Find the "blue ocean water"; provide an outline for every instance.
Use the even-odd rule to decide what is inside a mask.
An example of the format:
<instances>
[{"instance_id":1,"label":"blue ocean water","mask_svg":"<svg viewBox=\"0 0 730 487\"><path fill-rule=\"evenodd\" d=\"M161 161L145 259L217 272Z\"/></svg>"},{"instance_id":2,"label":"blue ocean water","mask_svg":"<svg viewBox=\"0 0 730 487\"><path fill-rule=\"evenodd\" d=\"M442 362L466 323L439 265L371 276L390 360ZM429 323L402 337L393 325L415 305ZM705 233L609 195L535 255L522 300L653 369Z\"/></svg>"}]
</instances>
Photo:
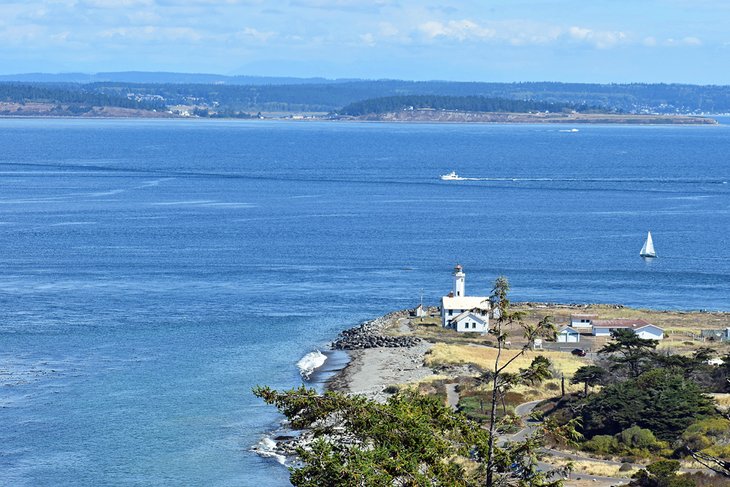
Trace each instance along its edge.
<instances>
[{"instance_id":1,"label":"blue ocean water","mask_svg":"<svg viewBox=\"0 0 730 487\"><path fill-rule=\"evenodd\" d=\"M452 266L459 261L467 271L467 292L487 292L497 274L510 277L514 300L604 302L672 309L730 309L730 126L666 127L586 126L569 133L564 126L288 123L222 121L0 120L0 486L126 485L287 486L288 472L274 461L258 457L249 449L278 422L278 414L250 395L252 386L292 387L301 383L295 364L305 353L323 347L339 330L391 310L416 305L421 288L429 305L450 288ZM637 256L648 229L652 231L659 258L648 264ZM437 177L452 170L475 180L444 182Z\"/></svg>"}]
</instances>

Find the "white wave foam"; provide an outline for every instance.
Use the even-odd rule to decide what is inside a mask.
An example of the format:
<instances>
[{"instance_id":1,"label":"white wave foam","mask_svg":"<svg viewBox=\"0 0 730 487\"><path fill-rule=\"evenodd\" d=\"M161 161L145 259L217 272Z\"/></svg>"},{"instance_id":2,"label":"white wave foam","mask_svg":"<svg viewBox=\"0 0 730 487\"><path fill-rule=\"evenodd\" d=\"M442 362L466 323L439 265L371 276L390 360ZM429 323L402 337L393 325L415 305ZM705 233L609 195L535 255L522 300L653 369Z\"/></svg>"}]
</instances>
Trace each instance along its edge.
<instances>
[{"instance_id":1,"label":"white wave foam","mask_svg":"<svg viewBox=\"0 0 730 487\"><path fill-rule=\"evenodd\" d=\"M308 380L313 371L322 366L327 359L327 356L319 351L315 351L307 354L296 363L300 371L300 375L306 380Z\"/></svg>"},{"instance_id":2,"label":"white wave foam","mask_svg":"<svg viewBox=\"0 0 730 487\"><path fill-rule=\"evenodd\" d=\"M262 457L275 459L280 464L284 465L286 461L286 457L275 450L277 450L277 446L276 442L272 439L268 437L264 437L251 449L256 453Z\"/></svg>"}]
</instances>

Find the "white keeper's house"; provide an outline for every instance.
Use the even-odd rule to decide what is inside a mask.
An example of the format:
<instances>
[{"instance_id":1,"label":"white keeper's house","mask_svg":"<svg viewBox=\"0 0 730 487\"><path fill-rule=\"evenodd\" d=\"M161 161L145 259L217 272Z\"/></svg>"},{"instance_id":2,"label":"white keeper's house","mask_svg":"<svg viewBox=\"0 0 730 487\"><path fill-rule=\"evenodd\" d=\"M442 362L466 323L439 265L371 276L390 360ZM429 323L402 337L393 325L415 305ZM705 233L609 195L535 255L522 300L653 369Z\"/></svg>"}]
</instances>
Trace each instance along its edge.
<instances>
[{"instance_id":1,"label":"white keeper's house","mask_svg":"<svg viewBox=\"0 0 730 487\"><path fill-rule=\"evenodd\" d=\"M489 318L490 302L488 296L465 296L465 274L461 265L457 265L454 270L454 283L453 290L441 299L441 314L443 327L454 329L459 332L470 332L487 333L489 328Z\"/></svg>"},{"instance_id":2,"label":"white keeper's house","mask_svg":"<svg viewBox=\"0 0 730 487\"><path fill-rule=\"evenodd\" d=\"M592 334L595 336L610 336L611 331L621 329L627 329L632 331L641 338L645 339L660 340L664 339L664 329L648 322L642 319L613 319L609 320L592 320Z\"/></svg>"}]
</instances>

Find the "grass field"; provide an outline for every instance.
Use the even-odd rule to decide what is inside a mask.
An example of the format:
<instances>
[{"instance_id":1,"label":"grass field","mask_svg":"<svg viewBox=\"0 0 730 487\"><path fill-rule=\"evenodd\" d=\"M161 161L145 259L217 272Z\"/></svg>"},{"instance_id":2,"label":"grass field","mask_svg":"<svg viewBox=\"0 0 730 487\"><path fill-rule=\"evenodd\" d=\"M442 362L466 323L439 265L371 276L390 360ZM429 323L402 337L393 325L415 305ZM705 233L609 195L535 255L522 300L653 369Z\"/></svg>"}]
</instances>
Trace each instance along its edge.
<instances>
[{"instance_id":1,"label":"grass field","mask_svg":"<svg viewBox=\"0 0 730 487\"><path fill-rule=\"evenodd\" d=\"M625 478L629 478L638 470L634 469L624 471L620 471L620 465L606 464L598 461L580 460L573 460L557 457L551 457L546 458L552 466L564 466L570 463L573 469L571 476L573 478L582 475L592 475L606 477Z\"/></svg>"},{"instance_id":2,"label":"grass field","mask_svg":"<svg viewBox=\"0 0 730 487\"><path fill-rule=\"evenodd\" d=\"M568 323L571 314L595 314L601 319L633 318L642 319L661 327L666 331L677 332L689 331L696 332L702 329L721 329L730 327L730 313L722 312L676 311L655 310L624 307L618 307L611 305L589 305L585 306L553 305L547 307L543 305L536 305L516 304L514 310L525 311L528 321L538 320L546 315L551 315L557 323Z\"/></svg>"},{"instance_id":3,"label":"grass field","mask_svg":"<svg viewBox=\"0 0 730 487\"><path fill-rule=\"evenodd\" d=\"M497 348L474 345L461 345L442 343L436 343L426 357L425 361L428 366L473 364L484 370L491 370L494 366L494 361L497 355ZM547 357L551 362L555 370L568 376L572 376L578 368L588 363L586 360L564 352L548 351L528 351L521 357L514 360L506 370L510 372L516 372L521 368L527 368L534 357L540 355ZM500 363L505 363L514 356L518 354L519 350L511 349L504 349L500 358Z\"/></svg>"}]
</instances>

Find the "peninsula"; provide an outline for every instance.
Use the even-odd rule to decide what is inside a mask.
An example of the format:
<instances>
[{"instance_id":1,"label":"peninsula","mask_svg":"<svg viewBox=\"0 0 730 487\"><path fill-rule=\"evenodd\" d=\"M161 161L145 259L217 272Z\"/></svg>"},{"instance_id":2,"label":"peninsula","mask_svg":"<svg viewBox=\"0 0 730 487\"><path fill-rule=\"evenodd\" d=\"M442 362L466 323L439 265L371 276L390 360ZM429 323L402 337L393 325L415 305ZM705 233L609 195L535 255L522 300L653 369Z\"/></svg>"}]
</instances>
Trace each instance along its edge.
<instances>
[{"instance_id":1,"label":"peninsula","mask_svg":"<svg viewBox=\"0 0 730 487\"><path fill-rule=\"evenodd\" d=\"M306 120L452 123L531 123L620 124L717 124L707 113L729 113L727 88L677 85L608 85L553 83L495 83L413 82L393 80L309 80L238 78L213 79L175 75L150 78L141 73L115 77L114 73L108 73L98 81L89 76L88 82L77 81L57 83L52 76L21 76L0 80L0 117L156 118ZM193 79L209 80L203 83L184 82Z\"/></svg>"},{"instance_id":2,"label":"peninsula","mask_svg":"<svg viewBox=\"0 0 730 487\"><path fill-rule=\"evenodd\" d=\"M494 294L484 299L464 295L464 272L457 266L453 291L443 298L441 306L394 312L341 333L332 348L347 350L351 361L326 384L326 390L345 395L326 407L361 408L363 400L383 405L384 411L400 407L407 398L428 398L475 424L497 432L501 449L526 440L543 430L551 432L577 427L576 434L568 439L550 434L542 439L537 466L542 472L560 472L565 486L627 484L633 476L651 475L657 464L668 466L671 474L702 485L725 485L723 478L730 478L730 465L726 461L730 431L730 312L661 311L595 304L513 303L507 307L498 305ZM293 404L307 418L307 403L315 396L288 396L261 389L257 394L288 412ZM322 425L282 448L285 453L304 452ZM470 299L486 303L471 310L459 310L459 304ZM375 432L358 431L377 443L382 440ZM468 330L481 329L480 320L489 324L489 332ZM327 423L326 429L350 426ZM351 405L344 397L360 397Z\"/></svg>"}]
</instances>

